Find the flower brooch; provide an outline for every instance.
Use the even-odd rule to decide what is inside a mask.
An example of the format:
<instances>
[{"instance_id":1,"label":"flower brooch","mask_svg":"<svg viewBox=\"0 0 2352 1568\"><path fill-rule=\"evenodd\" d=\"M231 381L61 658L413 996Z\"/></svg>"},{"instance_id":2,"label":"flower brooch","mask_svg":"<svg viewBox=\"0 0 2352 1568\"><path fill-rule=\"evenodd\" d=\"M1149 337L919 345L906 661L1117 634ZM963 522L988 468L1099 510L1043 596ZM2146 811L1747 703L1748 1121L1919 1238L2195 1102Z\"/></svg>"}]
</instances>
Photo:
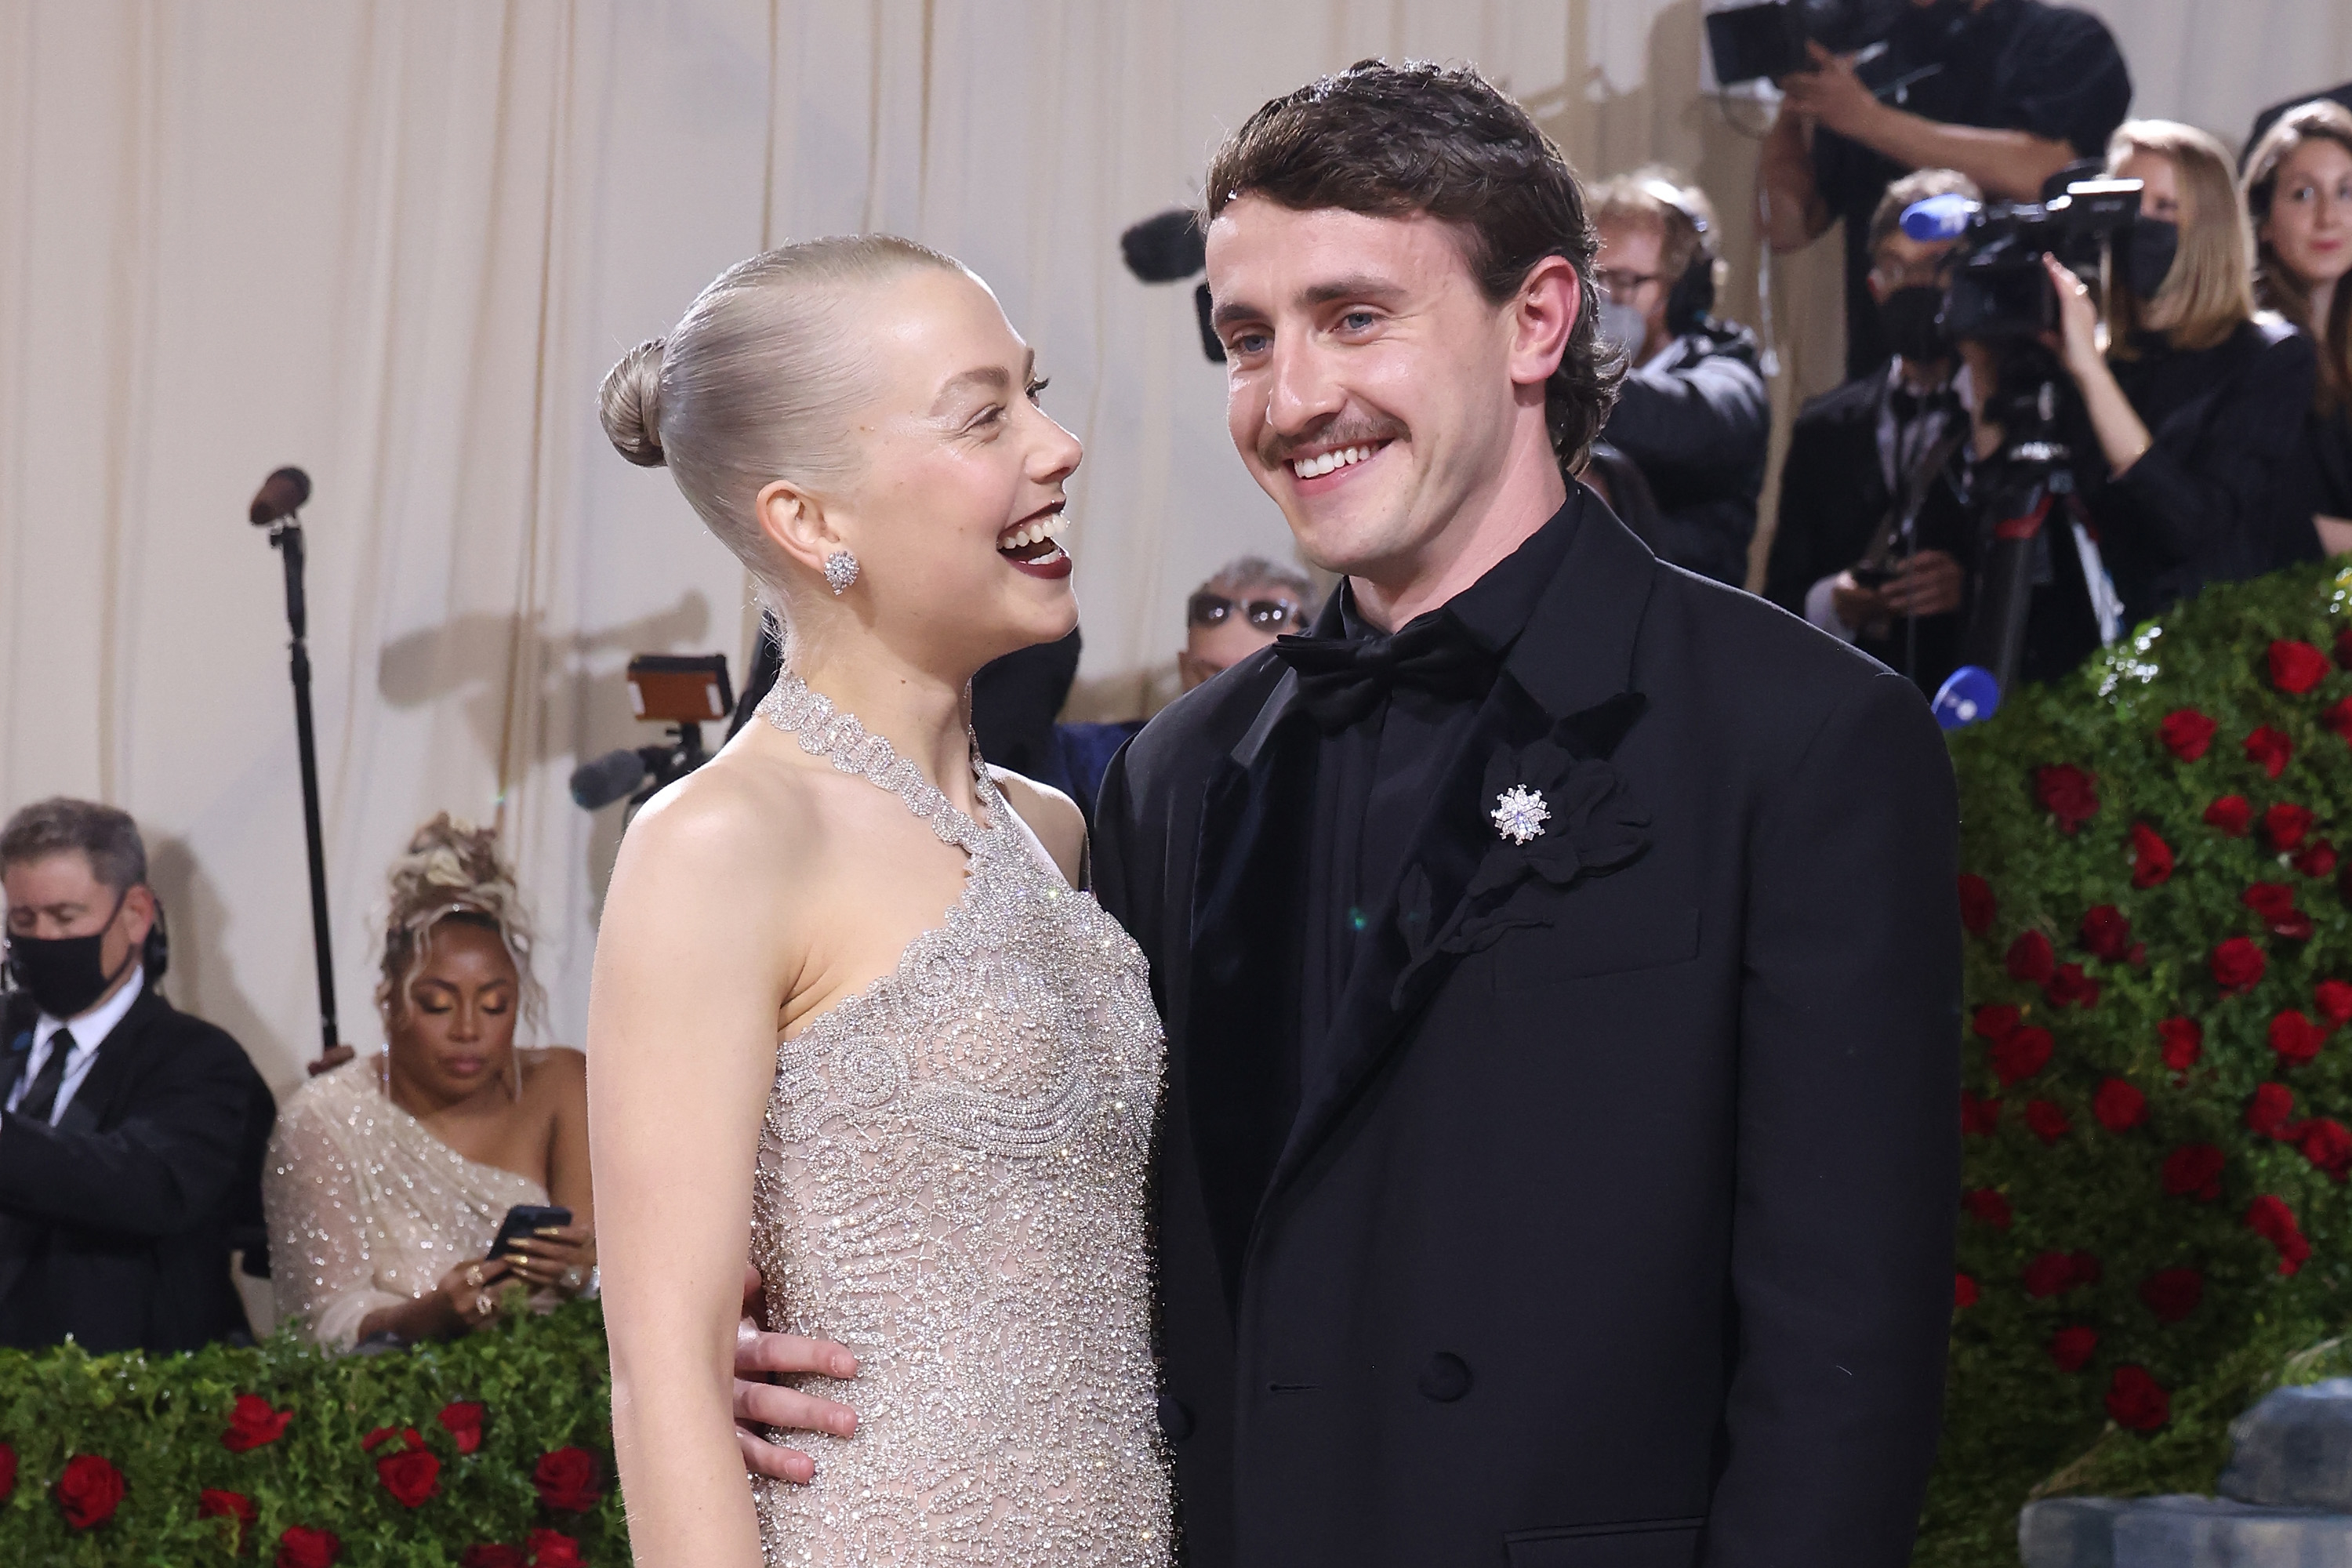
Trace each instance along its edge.
<instances>
[{"instance_id":1,"label":"flower brooch","mask_svg":"<svg viewBox=\"0 0 2352 1568\"><path fill-rule=\"evenodd\" d=\"M1540 791L1531 791L1523 784L1515 784L1496 796L1496 805L1490 816L1497 834L1517 845L1524 846L1544 832L1544 825L1552 815Z\"/></svg>"}]
</instances>

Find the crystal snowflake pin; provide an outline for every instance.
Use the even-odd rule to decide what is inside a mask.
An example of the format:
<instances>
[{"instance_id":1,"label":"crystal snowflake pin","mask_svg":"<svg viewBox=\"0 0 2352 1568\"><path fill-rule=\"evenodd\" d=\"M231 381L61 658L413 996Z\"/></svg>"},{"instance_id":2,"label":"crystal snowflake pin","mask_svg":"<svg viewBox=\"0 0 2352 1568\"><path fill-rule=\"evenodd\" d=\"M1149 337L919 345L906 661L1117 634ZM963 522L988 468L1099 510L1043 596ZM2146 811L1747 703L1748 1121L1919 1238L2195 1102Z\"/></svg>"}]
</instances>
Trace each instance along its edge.
<instances>
[{"instance_id":1,"label":"crystal snowflake pin","mask_svg":"<svg viewBox=\"0 0 2352 1568\"><path fill-rule=\"evenodd\" d=\"M1516 784L1497 797L1497 805L1490 815L1498 835L1523 846L1544 832L1543 825L1551 815L1541 793Z\"/></svg>"}]
</instances>

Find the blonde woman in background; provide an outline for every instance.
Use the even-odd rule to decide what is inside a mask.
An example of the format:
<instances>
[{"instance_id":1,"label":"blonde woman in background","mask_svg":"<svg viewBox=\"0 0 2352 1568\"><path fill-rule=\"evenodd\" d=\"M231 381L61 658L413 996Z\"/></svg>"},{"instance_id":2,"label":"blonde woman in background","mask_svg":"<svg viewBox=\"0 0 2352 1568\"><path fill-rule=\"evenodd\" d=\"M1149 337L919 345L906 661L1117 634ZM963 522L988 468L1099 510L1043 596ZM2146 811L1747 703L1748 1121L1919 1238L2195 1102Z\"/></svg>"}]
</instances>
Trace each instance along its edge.
<instances>
[{"instance_id":1,"label":"blonde woman in background","mask_svg":"<svg viewBox=\"0 0 2352 1568\"><path fill-rule=\"evenodd\" d=\"M320 1075L299 1089L281 1109L264 1175L278 1316L304 1318L319 1342L343 1350L384 1334L404 1342L457 1337L496 1318L503 1291L520 1281L541 1307L590 1289L594 1264L583 1057L569 1047L520 1048L513 1043L519 1017L540 1016L543 1004L530 968L530 925L493 835L440 815L421 828L393 868L377 998L387 1045ZM572 1210L570 1226L543 1228L499 1260L485 1257L509 1207L551 1204Z\"/></svg>"}]
</instances>

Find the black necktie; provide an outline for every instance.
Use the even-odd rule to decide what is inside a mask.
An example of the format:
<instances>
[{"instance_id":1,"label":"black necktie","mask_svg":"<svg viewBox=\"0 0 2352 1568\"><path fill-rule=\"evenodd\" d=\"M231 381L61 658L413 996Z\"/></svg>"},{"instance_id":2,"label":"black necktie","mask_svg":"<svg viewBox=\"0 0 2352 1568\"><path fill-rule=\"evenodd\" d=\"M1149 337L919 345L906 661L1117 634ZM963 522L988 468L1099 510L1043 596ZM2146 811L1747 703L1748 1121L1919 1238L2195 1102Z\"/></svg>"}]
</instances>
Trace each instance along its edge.
<instances>
[{"instance_id":1,"label":"black necktie","mask_svg":"<svg viewBox=\"0 0 2352 1568\"><path fill-rule=\"evenodd\" d=\"M1909 387L1898 385L1890 392L1889 403L1898 426L1906 427L1924 414L1946 414L1958 412L1959 399L1949 386L1934 390L1923 395L1913 391Z\"/></svg>"},{"instance_id":2,"label":"black necktie","mask_svg":"<svg viewBox=\"0 0 2352 1568\"><path fill-rule=\"evenodd\" d=\"M1478 696L1492 683L1496 658L1475 641L1452 615L1441 612L1417 619L1393 635L1354 638L1292 635L1276 638L1273 652L1298 674L1300 704L1327 733L1341 730L1370 714L1390 690L1401 687L1443 698L1464 699Z\"/></svg>"},{"instance_id":3,"label":"black necktie","mask_svg":"<svg viewBox=\"0 0 2352 1568\"><path fill-rule=\"evenodd\" d=\"M16 1109L19 1115L45 1123L50 1121L65 1072L68 1058L76 1045L68 1029L60 1027L50 1038L48 1055Z\"/></svg>"}]
</instances>

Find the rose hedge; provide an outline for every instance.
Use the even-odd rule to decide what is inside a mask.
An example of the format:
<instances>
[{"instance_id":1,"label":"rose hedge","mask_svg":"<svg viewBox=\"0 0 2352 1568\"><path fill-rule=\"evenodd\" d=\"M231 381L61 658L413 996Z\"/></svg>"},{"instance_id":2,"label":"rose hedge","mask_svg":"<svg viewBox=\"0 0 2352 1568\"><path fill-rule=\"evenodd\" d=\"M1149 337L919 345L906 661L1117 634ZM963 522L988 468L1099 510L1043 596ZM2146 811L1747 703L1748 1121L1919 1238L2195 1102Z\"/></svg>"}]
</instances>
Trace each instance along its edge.
<instances>
[{"instance_id":1,"label":"rose hedge","mask_svg":"<svg viewBox=\"0 0 2352 1568\"><path fill-rule=\"evenodd\" d=\"M216 1346L183 1356L89 1355L71 1345L43 1353L0 1352L0 1563L299 1568L560 1568L626 1563L625 1536L610 1460L608 1368L599 1309L581 1303L544 1318L527 1313L460 1342L379 1355L331 1358L284 1333L254 1349Z\"/></svg>"},{"instance_id":2,"label":"rose hedge","mask_svg":"<svg viewBox=\"0 0 2352 1568\"><path fill-rule=\"evenodd\" d=\"M2209 1490L2226 1453L2226 1426L2268 1386L2314 1363L2289 1358L2352 1318L2346 1242L2352 1230L2352 571L2316 565L2205 593L2053 687L2017 693L1994 721L1953 738L1961 796L1966 973L1961 1117L1964 1174L1945 1439L1916 1559L1920 1564L2014 1564L2016 1510L2032 1492Z\"/></svg>"}]
</instances>

